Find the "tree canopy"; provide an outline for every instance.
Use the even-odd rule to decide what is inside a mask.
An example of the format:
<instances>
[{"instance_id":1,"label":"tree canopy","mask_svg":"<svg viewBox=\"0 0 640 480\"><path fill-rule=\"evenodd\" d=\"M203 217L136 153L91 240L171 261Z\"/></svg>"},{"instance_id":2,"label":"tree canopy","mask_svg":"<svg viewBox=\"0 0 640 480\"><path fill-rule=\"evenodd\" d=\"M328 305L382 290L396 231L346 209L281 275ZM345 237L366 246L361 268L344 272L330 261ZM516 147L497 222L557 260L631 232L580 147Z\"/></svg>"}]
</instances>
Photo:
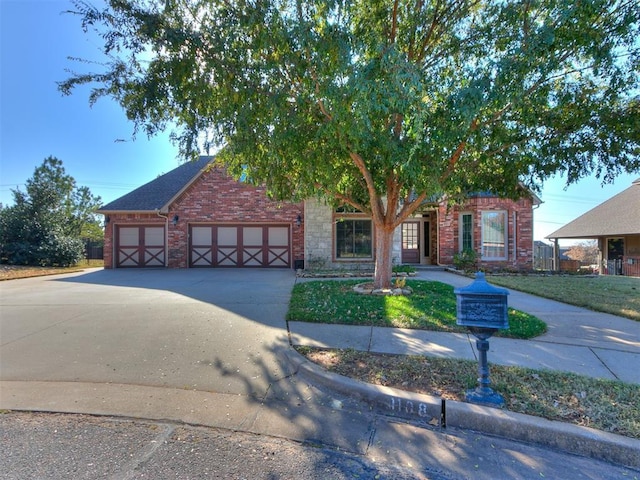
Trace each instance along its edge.
<instances>
[{"instance_id":1,"label":"tree canopy","mask_svg":"<svg viewBox=\"0 0 640 480\"><path fill-rule=\"evenodd\" d=\"M485 0L239 0L109 0L103 10L81 1L74 2L84 29L95 29L104 39L105 62L101 71L73 73L59 87L66 94L80 84L93 84L90 102L107 95L117 100L137 127L151 135L175 124L173 137L186 157L213 146L226 146L220 157L233 173L267 185L272 194L281 198L304 198L318 194L335 203L345 203L371 215L377 232L378 254L389 247L393 230L433 195L459 198L471 192L486 191L516 197L521 183L534 188L551 175L563 172L570 183L592 173L609 182L619 173L640 170L640 54L640 11L636 0ZM390 273L388 255L375 265Z\"/></svg>"},{"instance_id":2,"label":"tree canopy","mask_svg":"<svg viewBox=\"0 0 640 480\"><path fill-rule=\"evenodd\" d=\"M14 204L0 209L0 260L9 264L50 265L64 266L76 263L83 257L84 249L82 238L96 237L96 228L102 233L95 216L95 211L100 205L100 198L92 195L88 187L77 187L74 179L66 173L61 160L54 157L48 157L35 170L33 176L26 181L26 191L13 190Z\"/></svg>"},{"instance_id":3,"label":"tree canopy","mask_svg":"<svg viewBox=\"0 0 640 480\"><path fill-rule=\"evenodd\" d=\"M573 245L565 252L566 256L572 260L576 260L585 264L598 265L599 250L597 240L586 240Z\"/></svg>"}]
</instances>

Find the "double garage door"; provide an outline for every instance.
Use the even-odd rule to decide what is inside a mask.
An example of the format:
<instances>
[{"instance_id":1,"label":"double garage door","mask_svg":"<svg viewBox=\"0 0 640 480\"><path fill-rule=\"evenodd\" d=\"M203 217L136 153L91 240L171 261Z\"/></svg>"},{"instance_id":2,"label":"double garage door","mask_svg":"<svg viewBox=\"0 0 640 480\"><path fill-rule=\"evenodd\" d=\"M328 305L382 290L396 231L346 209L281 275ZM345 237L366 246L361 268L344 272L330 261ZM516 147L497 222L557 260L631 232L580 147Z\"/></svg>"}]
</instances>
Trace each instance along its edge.
<instances>
[{"instance_id":1,"label":"double garage door","mask_svg":"<svg viewBox=\"0 0 640 480\"><path fill-rule=\"evenodd\" d=\"M266 225L190 225L190 267L291 267L290 230L288 225L279 225L270 224Z\"/></svg>"},{"instance_id":2,"label":"double garage door","mask_svg":"<svg viewBox=\"0 0 640 480\"><path fill-rule=\"evenodd\" d=\"M189 226L189 267L276 267L287 268L291 266L290 229L288 225L267 224L259 225L230 225L205 224ZM117 227L116 256L117 267L123 268L166 267L166 238L164 226L121 226Z\"/></svg>"}]
</instances>

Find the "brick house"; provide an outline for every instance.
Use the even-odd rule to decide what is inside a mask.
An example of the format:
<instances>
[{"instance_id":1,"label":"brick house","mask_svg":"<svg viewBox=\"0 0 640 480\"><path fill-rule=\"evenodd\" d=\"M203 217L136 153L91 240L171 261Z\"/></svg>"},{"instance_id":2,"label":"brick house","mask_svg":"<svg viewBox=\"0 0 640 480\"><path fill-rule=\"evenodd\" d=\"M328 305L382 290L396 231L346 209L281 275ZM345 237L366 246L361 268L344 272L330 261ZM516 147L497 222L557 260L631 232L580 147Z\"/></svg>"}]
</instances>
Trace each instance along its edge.
<instances>
[{"instance_id":1,"label":"brick house","mask_svg":"<svg viewBox=\"0 0 640 480\"><path fill-rule=\"evenodd\" d=\"M270 200L262 187L248 185L227 176L223 168L214 165L212 157L200 157L198 161L188 162L102 207L98 212L105 216L105 234L104 257L105 268L148 267L189 268L205 267L370 268L373 264L374 248L372 221L366 215L346 209L334 209L315 199L297 203ZM456 253L465 249L475 249L484 268L531 269L533 260L533 207L540 202L533 194L515 202L490 195L473 195L462 207L448 208L444 201L427 204L396 231L392 256L394 263L434 265L451 265Z\"/></svg>"}]
</instances>

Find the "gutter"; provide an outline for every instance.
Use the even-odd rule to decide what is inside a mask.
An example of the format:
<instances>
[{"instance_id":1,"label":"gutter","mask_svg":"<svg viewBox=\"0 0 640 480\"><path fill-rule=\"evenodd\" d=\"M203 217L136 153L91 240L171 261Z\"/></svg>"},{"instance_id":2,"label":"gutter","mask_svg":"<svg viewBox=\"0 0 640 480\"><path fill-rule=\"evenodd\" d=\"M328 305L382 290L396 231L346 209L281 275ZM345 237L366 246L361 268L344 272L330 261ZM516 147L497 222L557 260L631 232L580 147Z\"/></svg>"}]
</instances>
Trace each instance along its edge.
<instances>
[{"instance_id":1,"label":"gutter","mask_svg":"<svg viewBox=\"0 0 640 480\"><path fill-rule=\"evenodd\" d=\"M168 226L169 222L168 215L163 215L160 213L160 209L157 209L156 212L157 216L165 219L165 241L164 250L165 264L165 268L169 267L168 266L168 241L169 243L168 235L168 231L169 227Z\"/></svg>"}]
</instances>

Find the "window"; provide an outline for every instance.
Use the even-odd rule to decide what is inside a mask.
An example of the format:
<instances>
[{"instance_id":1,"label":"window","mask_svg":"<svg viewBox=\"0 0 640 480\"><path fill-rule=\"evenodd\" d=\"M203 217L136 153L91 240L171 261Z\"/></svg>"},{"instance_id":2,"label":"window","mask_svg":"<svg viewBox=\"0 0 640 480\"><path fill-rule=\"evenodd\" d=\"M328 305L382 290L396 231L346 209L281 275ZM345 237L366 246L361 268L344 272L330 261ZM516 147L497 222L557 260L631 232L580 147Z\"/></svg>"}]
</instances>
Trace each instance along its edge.
<instances>
[{"instance_id":1,"label":"window","mask_svg":"<svg viewBox=\"0 0 640 480\"><path fill-rule=\"evenodd\" d=\"M372 222L368 219L340 219L336 225L336 259L368 259L372 258Z\"/></svg>"},{"instance_id":2,"label":"window","mask_svg":"<svg viewBox=\"0 0 640 480\"><path fill-rule=\"evenodd\" d=\"M473 216L471 213L461 213L460 215L459 226L460 230L459 237L460 237L459 244L459 251L461 252L469 250L474 250L473 237L473 224L472 220Z\"/></svg>"},{"instance_id":3,"label":"window","mask_svg":"<svg viewBox=\"0 0 640 480\"><path fill-rule=\"evenodd\" d=\"M487 260L507 260L507 216L505 211L484 211L482 214L482 259Z\"/></svg>"},{"instance_id":4,"label":"window","mask_svg":"<svg viewBox=\"0 0 640 480\"><path fill-rule=\"evenodd\" d=\"M402 250L417 250L419 247L419 236L418 234L419 222L406 222L402 224Z\"/></svg>"}]
</instances>

